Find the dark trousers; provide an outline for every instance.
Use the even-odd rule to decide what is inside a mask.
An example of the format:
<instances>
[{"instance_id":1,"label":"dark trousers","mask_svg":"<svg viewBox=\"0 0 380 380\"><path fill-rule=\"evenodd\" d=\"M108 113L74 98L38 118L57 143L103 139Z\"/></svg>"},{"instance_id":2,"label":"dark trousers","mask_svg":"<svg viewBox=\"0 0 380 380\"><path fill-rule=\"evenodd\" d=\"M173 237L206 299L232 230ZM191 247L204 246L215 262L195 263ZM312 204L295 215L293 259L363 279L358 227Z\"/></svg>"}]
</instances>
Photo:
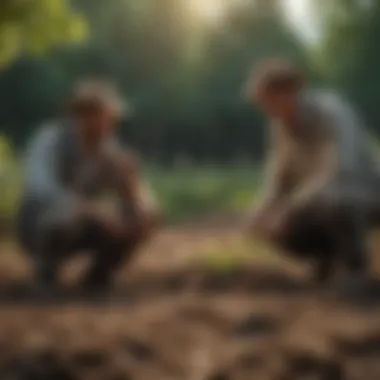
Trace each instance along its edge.
<instances>
[{"instance_id":1,"label":"dark trousers","mask_svg":"<svg viewBox=\"0 0 380 380\"><path fill-rule=\"evenodd\" d=\"M64 260L79 252L88 251L92 256L92 263L84 280L85 287L90 290L106 288L110 286L114 273L123 262L128 262L132 259L137 248L149 235L148 230L134 226L134 220L126 215L122 216L114 216L125 228L126 233L116 235L109 231L102 222L101 218L93 219L84 216L73 207L71 211L66 210L65 218L57 212L50 213L48 220L44 220L48 210L54 209L55 205L48 205L35 199L26 199L21 207L18 222L19 239L24 249L30 256L35 265L35 276L36 286L43 291L53 289L57 286L57 275L60 267Z\"/></svg>"},{"instance_id":2,"label":"dark trousers","mask_svg":"<svg viewBox=\"0 0 380 380\"><path fill-rule=\"evenodd\" d=\"M316 279L323 281L330 277L335 266L343 265L350 273L363 273L367 269L368 261L368 255L366 243L366 236L370 228L376 226L375 219L370 216L375 214L375 209L371 209L371 213L365 211L360 205L346 204L325 204L320 200L316 200L288 215L284 222L284 226L279 230L283 231L276 236L272 236L272 240L282 249L292 253L298 258L310 260L316 263Z\"/></svg>"}]
</instances>

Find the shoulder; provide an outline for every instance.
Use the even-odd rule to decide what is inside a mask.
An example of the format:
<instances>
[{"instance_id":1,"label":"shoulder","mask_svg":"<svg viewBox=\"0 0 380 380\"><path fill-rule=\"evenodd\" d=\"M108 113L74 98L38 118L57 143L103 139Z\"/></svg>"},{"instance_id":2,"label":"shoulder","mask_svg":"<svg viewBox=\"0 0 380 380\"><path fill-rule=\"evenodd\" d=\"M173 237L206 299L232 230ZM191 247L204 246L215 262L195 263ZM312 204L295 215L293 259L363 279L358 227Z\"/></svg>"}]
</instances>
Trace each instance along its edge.
<instances>
[{"instance_id":1,"label":"shoulder","mask_svg":"<svg viewBox=\"0 0 380 380\"><path fill-rule=\"evenodd\" d=\"M56 147L60 132L59 124L52 122L48 122L36 129L29 141L27 147L25 154L25 163L26 167L25 171L27 186L34 191L41 194L50 193L50 191L55 185L51 174L55 171Z\"/></svg>"},{"instance_id":2,"label":"shoulder","mask_svg":"<svg viewBox=\"0 0 380 380\"><path fill-rule=\"evenodd\" d=\"M334 116L343 116L348 115L352 116L354 112L353 108L348 100L343 97L342 95L335 91L328 89L315 89L305 92L304 99L307 105L308 105L314 110L323 114Z\"/></svg>"},{"instance_id":3,"label":"shoulder","mask_svg":"<svg viewBox=\"0 0 380 380\"><path fill-rule=\"evenodd\" d=\"M50 140L56 137L59 133L61 129L60 124L59 122L54 121L50 121L42 124L36 128L29 141L44 140Z\"/></svg>"},{"instance_id":4,"label":"shoulder","mask_svg":"<svg viewBox=\"0 0 380 380\"><path fill-rule=\"evenodd\" d=\"M27 153L30 154L43 151L47 149L56 145L56 143L59 139L62 129L59 123L54 121L53 121L42 124L38 127L27 142Z\"/></svg>"},{"instance_id":5,"label":"shoulder","mask_svg":"<svg viewBox=\"0 0 380 380\"><path fill-rule=\"evenodd\" d=\"M344 98L343 96L336 92L328 90L317 90L308 94L308 101L314 113L313 119L331 135L338 136L346 135L348 133L359 133L359 129L366 129L364 122L361 117L356 111L349 101Z\"/></svg>"}]
</instances>

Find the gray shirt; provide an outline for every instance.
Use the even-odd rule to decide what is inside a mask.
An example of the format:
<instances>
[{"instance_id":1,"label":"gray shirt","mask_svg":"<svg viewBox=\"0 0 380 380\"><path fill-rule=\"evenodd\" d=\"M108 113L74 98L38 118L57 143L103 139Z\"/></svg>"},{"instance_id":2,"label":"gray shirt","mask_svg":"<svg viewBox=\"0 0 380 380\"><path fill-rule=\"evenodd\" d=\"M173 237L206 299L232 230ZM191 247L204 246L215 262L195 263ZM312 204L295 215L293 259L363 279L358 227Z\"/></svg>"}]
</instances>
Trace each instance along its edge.
<instances>
[{"instance_id":1,"label":"gray shirt","mask_svg":"<svg viewBox=\"0 0 380 380\"><path fill-rule=\"evenodd\" d=\"M138 164L135 156L127 150L123 149L115 138L111 138L104 141L95 154L90 157L83 155L79 146L74 125L64 121L49 122L38 129L28 145L26 153L26 164L24 196L21 203L18 219L18 228L21 242L28 250L35 251L44 240L45 233L55 227L65 228L67 239L73 239L80 234L83 220L83 211L89 208L103 215L107 214L116 220L132 218L136 224L146 223L160 214L159 208L147 183L140 178Z\"/></svg>"},{"instance_id":2,"label":"gray shirt","mask_svg":"<svg viewBox=\"0 0 380 380\"><path fill-rule=\"evenodd\" d=\"M352 192L359 196L365 196L366 190L380 178L379 159L372 141L358 115L336 94L329 91L315 90L302 93L299 100L299 114L298 123L287 128L279 121L273 120L270 126L271 145L264 196L263 205L268 206L281 202L301 202L309 199L319 192L333 189L330 185L339 183L343 185L338 188L347 190L356 188Z\"/></svg>"},{"instance_id":3,"label":"gray shirt","mask_svg":"<svg viewBox=\"0 0 380 380\"><path fill-rule=\"evenodd\" d=\"M135 169L136 157L130 152L122 148L117 139L112 137L104 141L98 150L97 154L90 157L83 156L79 147L74 127L71 123L58 121L48 123L42 126L31 139L26 152L26 161L25 186L27 195L36 198L51 202L57 201L62 202L73 198L94 199L108 191L114 191L121 195L125 181ZM142 182L135 185L139 186L140 199L148 208L155 205L153 196L147 184Z\"/></svg>"},{"instance_id":4,"label":"gray shirt","mask_svg":"<svg viewBox=\"0 0 380 380\"><path fill-rule=\"evenodd\" d=\"M25 181L26 193L39 198L52 199L57 198L65 192L65 188L60 180L57 169L58 167L58 155L56 150L62 131L62 127L58 123L52 122L41 127L31 139L27 147L25 161Z\"/></svg>"}]
</instances>

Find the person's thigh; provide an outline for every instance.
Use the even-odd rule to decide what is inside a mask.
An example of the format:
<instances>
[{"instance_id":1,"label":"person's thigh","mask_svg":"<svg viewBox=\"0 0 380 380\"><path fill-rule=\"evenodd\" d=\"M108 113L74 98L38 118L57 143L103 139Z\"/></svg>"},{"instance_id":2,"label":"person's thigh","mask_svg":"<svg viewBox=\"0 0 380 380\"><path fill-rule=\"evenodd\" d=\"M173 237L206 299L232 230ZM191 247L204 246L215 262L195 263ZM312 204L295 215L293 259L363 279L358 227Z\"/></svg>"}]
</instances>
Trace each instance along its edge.
<instances>
[{"instance_id":1,"label":"person's thigh","mask_svg":"<svg viewBox=\"0 0 380 380\"><path fill-rule=\"evenodd\" d=\"M82 202L67 202L63 204L59 203L50 208L45 214L40 228L43 232L44 237L43 239L47 240L47 236L55 235L55 240L59 242L59 248L64 251L63 254L74 254L78 251L84 251L89 250L97 252L108 250L103 247L119 247L135 245L134 241L145 239L145 235L139 231L139 227L131 214L127 213L123 209L117 210L109 210L101 203L91 202L91 214L86 212L89 205Z\"/></svg>"},{"instance_id":2,"label":"person's thigh","mask_svg":"<svg viewBox=\"0 0 380 380\"><path fill-rule=\"evenodd\" d=\"M78 213L77 212L76 221L77 232L74 241L76 249L84 250L89 249L97 251L102 250L104 246L121 246L124 242L128 240L130 233L133 229L133 220L126 215L123 210L113 210L108 209L101 203L93 203L91 206L91 215Z\"/></svg>"},{"instance_id":3,"label":"person's thigh","mask_svg":"<svg viewBox=\"0 0 380 380\"><path fill-rule=\"evenodd\" d=\"M35 251L37 243L36 244L38 233L39 235L38 227L39 221L45 210L46 206L42 200L30 196L26 196L22 201L16 218L16 233L18 241L23 249L29 254Z\"/></svg>"},{"instance_id":4,"label":"person's thigh","mask_svg":"<svg viewBox=\"0 0 380 380\"><path fill-rule=\"evenodd\" d=\"M303 257L313 256L327 254L331 254L335 246L332 230L332 221L322 218L318 204L308 204L303 208L295 212L290 214L284 219L281 231L276 238L276 242L281 248L298 256Z\"/></svg>"},{"instance_id":5,"label":"person's thigh","mask_svg":"<svg viewBox=\"0 0 380 380\"><path fill-rule=\"evenodd\" d=\"M24 250L29 254L35 254L45 246L45 241L50 240L52 234L57 235L61 234L62 240L70 241L69 231L75 231L75 225L78 219L75 206L60 200L53 202L34 196L27 196L22 200L16 220L16 231L19 242Z\"/></svg>"},{"instance_id":6,"label":"person's thigh","mask_svg":"<svg viewBox=\"0 0 380 380\"><path fill-rule=\"evenodd\" d=\"M77 253L77 252L94 248L101 237L101 229L93 227L92 219L88 217L86 210L86 205L83 200L72 196L65 196L47 205L40 212L35 221L33 229L35 233L33 249L32 254L41 262L60 261L69 257Z\"/></svg>"},{"instance_id":7,"label":"person's thigh","mask_svg":"<svg viewBox=\"0 0 380 380\"><path fill-rule=\"evenodd\" d=\"M61 249L67 252L72 250L76 246L78 241L83 233L85 224L85 218L78 204L72 203L62 203L56 202L49 207L41 218L38 227L40 231L39 240L40 245L43 245L45 240L46 241L53 237L53 239L59 242Z\"/></svg>"}]
</instances>

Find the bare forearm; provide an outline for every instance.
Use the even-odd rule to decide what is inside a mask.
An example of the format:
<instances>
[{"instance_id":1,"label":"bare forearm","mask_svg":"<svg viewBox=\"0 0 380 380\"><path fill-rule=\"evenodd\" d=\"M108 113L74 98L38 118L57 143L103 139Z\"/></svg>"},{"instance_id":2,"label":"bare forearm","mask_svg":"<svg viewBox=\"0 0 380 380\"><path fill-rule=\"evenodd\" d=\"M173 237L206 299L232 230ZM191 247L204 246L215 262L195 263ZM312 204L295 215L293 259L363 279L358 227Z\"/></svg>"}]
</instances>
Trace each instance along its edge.
<instances>
[{"instance_id":1,"label":"bare forearm","mask_svg":"<svg viewBox=\"0 0 380 380\"><path fill-rule=\"evenodd\" d=\"M149 229L161 222L163 218L162 211L158 206L156 201L151 190L146 183L141 183L137 185L136 184L132 198L130 202L132 208L132 212L136 221L138 225L142 227L144 226Z\"/></svg>"}]
</instances>

